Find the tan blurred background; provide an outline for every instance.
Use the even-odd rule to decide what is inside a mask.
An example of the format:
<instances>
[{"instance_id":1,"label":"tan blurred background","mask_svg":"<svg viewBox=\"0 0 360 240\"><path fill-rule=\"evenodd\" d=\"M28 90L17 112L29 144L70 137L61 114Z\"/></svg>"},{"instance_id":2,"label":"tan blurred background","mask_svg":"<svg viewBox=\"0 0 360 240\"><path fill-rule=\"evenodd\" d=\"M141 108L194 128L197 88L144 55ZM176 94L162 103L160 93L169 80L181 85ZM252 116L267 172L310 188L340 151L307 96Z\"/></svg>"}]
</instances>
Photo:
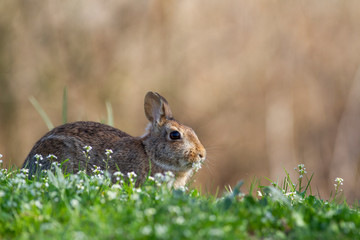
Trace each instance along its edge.
<instances>
[{"instance_id":1,"label":"tan blurred background","mask_svg":"<svg viewBox=\"0 0 360 240\"><path fill-rule=\"evenodd\" d=\"M63 88L68 87L69 121L81 120L106 121L105 101L109 101L113 106L115 126L133 135L142 135L146 122L143 109L143 97L148 90L157 91L167 98L177 119L194 128L208 150L208 164L196 176L196 185L201 187L203 192L223 191L225 185L233 185L242 178L249 184L253 177L261 178L263 184L268 185L265 176L274 180L283 178L285 169L295 176L294 167L303 162L309 173L314 172L313 191L326 199L332 189L335 177L343 177L345 194L349 200L360 199L360 27L360 2L355 0L289 1L259 0L245 1L191 0L125 1L65 0L59 1L21 0L2 0L0 4L0 152L4 155L3 160L20 166L34 143L47 131L47 127L29 101L29 97L34 96L45 110L55 125L61 124Z\"/></svg>"}]
</instances>

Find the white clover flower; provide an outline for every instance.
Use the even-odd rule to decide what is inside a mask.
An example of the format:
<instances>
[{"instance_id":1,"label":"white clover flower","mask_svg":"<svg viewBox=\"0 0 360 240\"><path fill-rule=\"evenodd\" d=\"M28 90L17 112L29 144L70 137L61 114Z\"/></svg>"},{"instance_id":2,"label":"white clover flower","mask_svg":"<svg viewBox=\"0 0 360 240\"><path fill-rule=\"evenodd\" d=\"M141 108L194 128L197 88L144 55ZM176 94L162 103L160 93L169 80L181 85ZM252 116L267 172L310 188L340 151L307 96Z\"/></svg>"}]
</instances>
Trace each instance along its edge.
<instances>
[{"instance_id":1,"label":"white clover flower","mask_svg":"<svg viewBox=\"0 0 360 240\"><path fill-rule=\"evenodd\" d=\"M50 154L45 158L53 160L51 159L57 159L57 158L54 154Z\"/></svg>"},{"instance_id":2,"label":"white clover flower","mask_svg":"<svg viewBox=\"0 0 360 240\"><path fill-rule=\"evenodd\" d=\"M107 195L110 201L111 200L112 200L116 198L117 196L117 192L113 191L107 191Z\"/></svg>"},{"instance_id":3,"label":"white clover flower","mask_svg":"<svg viewBox=\"0 0 360 240\"><path fill-rule=\"evenodd\" d=\"M115 172L112 174L117 177L124 176L123 173L122 173L119 171Z\"/></svg>"},{"instance_id":4,"label":"white clover flower","mask_svg":"<svg viewBox=\"0 0 360 240\"><path fill-rule=\"evenodd\" d=\"M180 216L174 219L176 220L174 222L179 225L183 225L185 221L184 217Z\"/></svg>"},{"instance_id":5,"label":"white clover flower","mask_svg":"<svg viewBox=\"0 0 360 240\"><path fill-rule=\"evenodd\" d=\"M4 157L2 156L4 155L0 154L0 158Z\"/></svg>"},{"instance_id":6,"label":"white clover flower","mask_svg":"<svg viewBox=\"0 0 360 240\"><path fill-rule=\"evenodd\" d=\"M86 174L86 171L84 170L80 170L76 173L79 175L84 174Z\"/></svg>"},{"instance_id":7,"label":"white clover flower","mask_svg":"<svg viewBox=\"0 0 360 240\"><path fill-rule=\"evenodd\" d=\"M85 153L89 153L92 149L92 147L90 146L84 146L83 149L87 152Z\"/></svg>"},{"instance_id":8,"label":"white clover flower","mask_svg":"<svg viewBox=\"0 0 360 240\"><path fill-rule=\"evenodd\" d=\"M144 235L150 235L152 233L152 229L151 226L148 225L146 226L141 229L141 233Z\"/></svg>"},{"instance_id":9,"label":"white clover flower","mask_svg":"<svg viewBox=\"0 0 360 240\"><path fill-rule=\"evenodd\" d=\"M31 208L30 204L28 203L23 203L22 206L25 210L30 210Z\"/></svg>"},{"instance_id":10,"label":"white clover flower","mask_svg":"<svg viewBox=\"0 0 360 240\"><path fill-rule=\"evenodd\" d=\"M121 177L125 176L119 171L115 172L113 174L115 177L116 181L120 181L121 180L122 182Z\"/></svg>"},{"instance_id":11,"label":"white clover flower","mask_svg":"<svg viewBox=\"0 0 360 240\"><path fill-rule=\"evenodd\" d=\"M189 189L185 186L181 186L177 187L177 190L179 190L183 192L185 192Z\"/></svg>"},{"instance_id":12,"label":"white clover flower","mask_svg":"<svg viewBox=\"0 0 360 240\"><path fill-rule=\"evenodd\" d=\"M196 171L194 172L198 172L202 167L203 162L201 161L197 161L199 162L195 162L192 164L192 168Z\"/></svg>"},{"instance_id":13,"label":"white clover flower","mask_svg":"<svg viewBox=\"0 0 360 240\"><path fill-rule=\"evenodd\" d=\"M222 236L223 236L224 232L223 233L223 229L219 228L213 228L209 230L209 235L213 236L214 237L218 238Z\"/></svg>"},{"instance_id":14,"label":"white clover flower","mask_svg":"<svg viewBox=\"0 0 360 240\"><path fill-rule=\"evenodd\" d=\"M34 201L33 203L37 208L41 209L42 207L42 205L40 201L38 200Z\"/></svg>"},{"instance_id":15,"label":"white clover flower","mask_svg":"<svg viewBox=\"0 0 360 240\"><path fill-rule=\"evenodd\" d=\"M37 160L38 161L44 160L43 159L42 155L39 154L35 154L34 156Z\"/></svg>"},{"instance_id":16,"label":"white clover flower","mask_svg":"<svg viewBox=\"0 0 360 240\"><path fill-rule=\"evenodd\" d=\"M307 173L306 169L304 164L299 164L297 168L294 168L294 170L296 170L301 176Z\"/></svg>"},{"instance_id":17,"label":"white clover flower","mask_svg":"<svg viewBox=\"0 0 360 240\"><path fill-rule=\"evenodd\" d=\"M161 173L156 173L154 176L155 182L158 184L160 184L164 182L165 178L165 176Z\"/></svg>"},{"instance_id":18,"label":"white clover flower","mask_svg":"<svg viewBox=\"0 0 360 240\"><path fill-rule=\"evenodd\" d=\"M154 177L150 176L148 176L148 180L151 181L155 181Z\"/></svg>"},{"instance_id":19,"label":"white clover flower","mask_svg":"<svg viewBox=\"0 0 360 240\"><path fill-rule=\"evenodd\" d=\"M157 236L162 236L166 234L168 230L168 227L164 225L156 224L155 227L155 232Z\"/></svg>"},{"instance_id":20,"label":"white clover flower","mask_svg":"<svg viewBox=\"0 0 360 240\"><path fill-rule=\"evenodd\" d=\"M174 178L175 176L173 172L169 171L168 171L166 172L165 173L165 177Z\"/></svg>"},{"instance_id":21,"label":"white clover flower","mask_svg":"<svg viewBox=\"0 0 360 240\"><path fill-rule=\"evenodd\" d=\"M166 171L168 172L165 172L164 178L164 182L170 183L170 182L174 181L175 177L175 175L170 171Z\"/></svg>"},{"instance_id":22,"label":"white clover flower","mask_svg":"<svg viewBox=\"0 0 360 240\"><path fill-rule=\"evenodd\" d=\"M136 173L134 172L129 172L128 171L127 176L130 180L132 180L137 177Z\"/></svg>"},{"instance_id":23,"label":"white clover flower","mask_svg":"<svg viewBox=\"0 0 360 240\"><path fill-rule=\"evenodd\" d=\"M178 215L181 213L181 210L179 206L175 206L171 205L168 207L168 211L171 213Z\"/></svg>"},{"instance_id":24,"label":"white clover flower","mask_svg":"<svg viewBox=\"0 0 360 240\"><path fill-rule=\"evenodd\" d=\"M289 192L284 195L288 197L292 200L294 200L296 196L296 192Z\"/></svg>"},{"instance_id":25,"label":"white clover flower","mask_svg":"<svg viewBox=\"0 0 360 240\"><path fill-rule=\"evenodd\" d=\"M335 179L335 182L339 185L343 185L343 180L344 182L343 178L336 177L338 178Z\"/></svg>"},{"instance_id":26,"label":"white clover flower","mask_svg":"<svg viewBox=\"0 0 360 240\"><path fill-rule=\"evenodd\" d=\"M78 189L79 190L84 190L84 186L81 184L76 184L76 186Z\"/></svg>"},{"instance_id":27,"label":"white clover flower","mask_svg":"<svg viewBox=\"0 0 360 240\"><path fill-rule=\"evenodd\" d=\"M95 174L98 175L99 178L99 175L103 175L104 171L102 171L100 166L94 165L92 166L95 168L91 171Z\"/></svg>"},{"instance_id":28,"label":"white clover flower","mask_svg":"<svg viewBox=\"0 0 360 240\"><path fill-rule=\"evenodd\" d=\"M110 149L106 149L105 152L106 156L110 158L112 157L110 155L114 152Z\"/></svg>"},{"instance_id":29,"label":"white clover flower","mask_svg":"<svg viewBox=\"0 0 360 240\"><path fill-rule=\"evenodd\" d=\"M75 239L80 240L87 239L87 236L84 232L80 231L75 231L72 235L72 239Z\"/></svg>"},{"instance_id":30,"label":"white clover flower","mask_svg":"<svg viewBox=\"0 0 360 240\"><path fill-rule=\"evenodd\" d=\"M114 189L122 189L121 185L117 184L113 184L111 188Z\"/></svg>"},{"instance_id":31,"label":"white clover flower","mask_svg":"<svg viewBox=\"0 0 360 240\"><path fill-rule=\"evenodd\" d=\"M145 215L148 216L152 216L156 214L156 209L154 208L147 208L144 212Z\"/></svg>"},{"instance_id":32,"label":"white clover flower","mask_svg":"<svg viewBox=\"0 0 360 240\"><path fill-rule=\"evenodd\" d=\"M25 179L26 177L26 175L20 171L20 172L16 174L16 177L19 179L17 180L21 179Z\"/></svg>"},{"instance_id":33,"label":"white clover flower","mask_svg":"<svg viewBox=\"0 0 360 240\"><path fill-rule=\"evenodd\" d=\"M77 208L79 205L79 201L77 199L73 199L70 201L70 205L74 208Z\"/></svg>"},{"instance_id":34,"label":"white clover flower","mask_svg":"<svg viewBox=\"0 0 360 240\"><path fill-rule=\"evenodd\" d=\"M131 199L135 201L138 201L140 199L140 195L136 193L135 193L131 195Z\"/></svg>"},{"instance_id":35,"label":"white clover flower","mask_svg":"<svg viewBox=\"0 0 360 240\"><path fill-rule=\"evenodd\" d=\"M339 187L343 185L343 180L344 182L343 178L340 178L338 176L335 180L336 183L334 185L336 192L339 191L341 192L343 190Z\"/></svg>"},{"instance_id":36,"label":"white clover flower","mask_svg":"<svg viewBox=\"0 0 360 240\"><path fill-rule=\"evenodd\" d=\"M167 171L163 176L162 182L165 183L167 183L167 185L170 189L173 184L175 180L175 176L171 171ZM160 183L155 183L158 185L160 185Z\"/></svg>"}]
</instances>

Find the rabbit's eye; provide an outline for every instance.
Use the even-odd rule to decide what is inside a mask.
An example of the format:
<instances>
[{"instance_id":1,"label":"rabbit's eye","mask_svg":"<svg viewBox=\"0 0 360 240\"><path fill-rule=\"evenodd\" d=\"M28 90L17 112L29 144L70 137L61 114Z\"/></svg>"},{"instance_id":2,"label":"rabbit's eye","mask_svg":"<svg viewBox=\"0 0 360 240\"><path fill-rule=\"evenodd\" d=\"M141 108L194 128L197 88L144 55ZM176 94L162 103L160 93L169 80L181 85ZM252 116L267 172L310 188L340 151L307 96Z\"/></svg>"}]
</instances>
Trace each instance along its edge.
<instances>
[{"instance_id":1,"label":"rabbit's eye","mask_svg":"<svg viewBox=\"0 0 360 240\"><path fill-rule=\"evenodd\" d=\"M181 138L181 136L180 132L176 131L173 131L169 133L169 135L170 139L175 140L177 140Z\"/></svg>"}]
</instances>

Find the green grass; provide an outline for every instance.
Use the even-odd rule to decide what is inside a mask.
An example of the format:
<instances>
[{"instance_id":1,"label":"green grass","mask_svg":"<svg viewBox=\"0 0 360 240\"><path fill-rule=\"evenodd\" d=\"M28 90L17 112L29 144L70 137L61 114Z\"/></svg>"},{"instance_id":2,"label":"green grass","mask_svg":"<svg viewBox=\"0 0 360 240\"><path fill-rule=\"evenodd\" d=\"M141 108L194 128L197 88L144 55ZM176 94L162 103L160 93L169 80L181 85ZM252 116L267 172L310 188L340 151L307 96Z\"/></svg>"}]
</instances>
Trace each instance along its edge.
<instances>
[{"instance_id":1,"label":"green grass","mask_svg":"<svg viewBox=\"0 0 360 240\"><path fill-rule=\"evenodd\" d=\"M83 172L76 174L64 174L57 168L52 172L43 173L37 180L28 180L26 171L17 169L10 170L0 169L0 239L360 239L360 212L344 203L340 204L335 201L325 201L309 194L309 188L305 186L291 195L284 193L288 180L285 180L283 186L273 183L274 187L260 187L261 197L241 194L241 182L221 198L201 195L196 189L188 190L175 190L168 187L172 180L171 175L151 177L142 187L135 188L135 178L127 179L119 176L117 184L112 184L108 175L97 168L92 176L88 176ZM291 186L300 188L292 182Z\"/></svg>"}]
</instances>

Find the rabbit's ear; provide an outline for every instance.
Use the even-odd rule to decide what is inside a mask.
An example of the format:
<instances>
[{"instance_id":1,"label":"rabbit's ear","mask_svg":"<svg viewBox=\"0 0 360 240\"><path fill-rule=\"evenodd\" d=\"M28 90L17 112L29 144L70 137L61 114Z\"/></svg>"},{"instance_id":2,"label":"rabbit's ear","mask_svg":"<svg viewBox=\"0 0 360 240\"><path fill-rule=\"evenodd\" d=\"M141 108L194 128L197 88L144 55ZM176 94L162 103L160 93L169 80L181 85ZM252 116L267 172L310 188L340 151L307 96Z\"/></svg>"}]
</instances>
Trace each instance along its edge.
<instances>
[{"instance_id":1,"label":"rabbit's ear","mask_svg":"<svg viewBox=\"0 0 360 240\"><path fill-rule=\"evenodd\" d=\"M153 92L148 92L145 97L144 104L144 106L145 114L148 120L154 124L156 123L157 124L162 125L163 121L167 119L172 119L172 113L169 105L166 99L157 93Z\"/></svg>"}]
</instances>

